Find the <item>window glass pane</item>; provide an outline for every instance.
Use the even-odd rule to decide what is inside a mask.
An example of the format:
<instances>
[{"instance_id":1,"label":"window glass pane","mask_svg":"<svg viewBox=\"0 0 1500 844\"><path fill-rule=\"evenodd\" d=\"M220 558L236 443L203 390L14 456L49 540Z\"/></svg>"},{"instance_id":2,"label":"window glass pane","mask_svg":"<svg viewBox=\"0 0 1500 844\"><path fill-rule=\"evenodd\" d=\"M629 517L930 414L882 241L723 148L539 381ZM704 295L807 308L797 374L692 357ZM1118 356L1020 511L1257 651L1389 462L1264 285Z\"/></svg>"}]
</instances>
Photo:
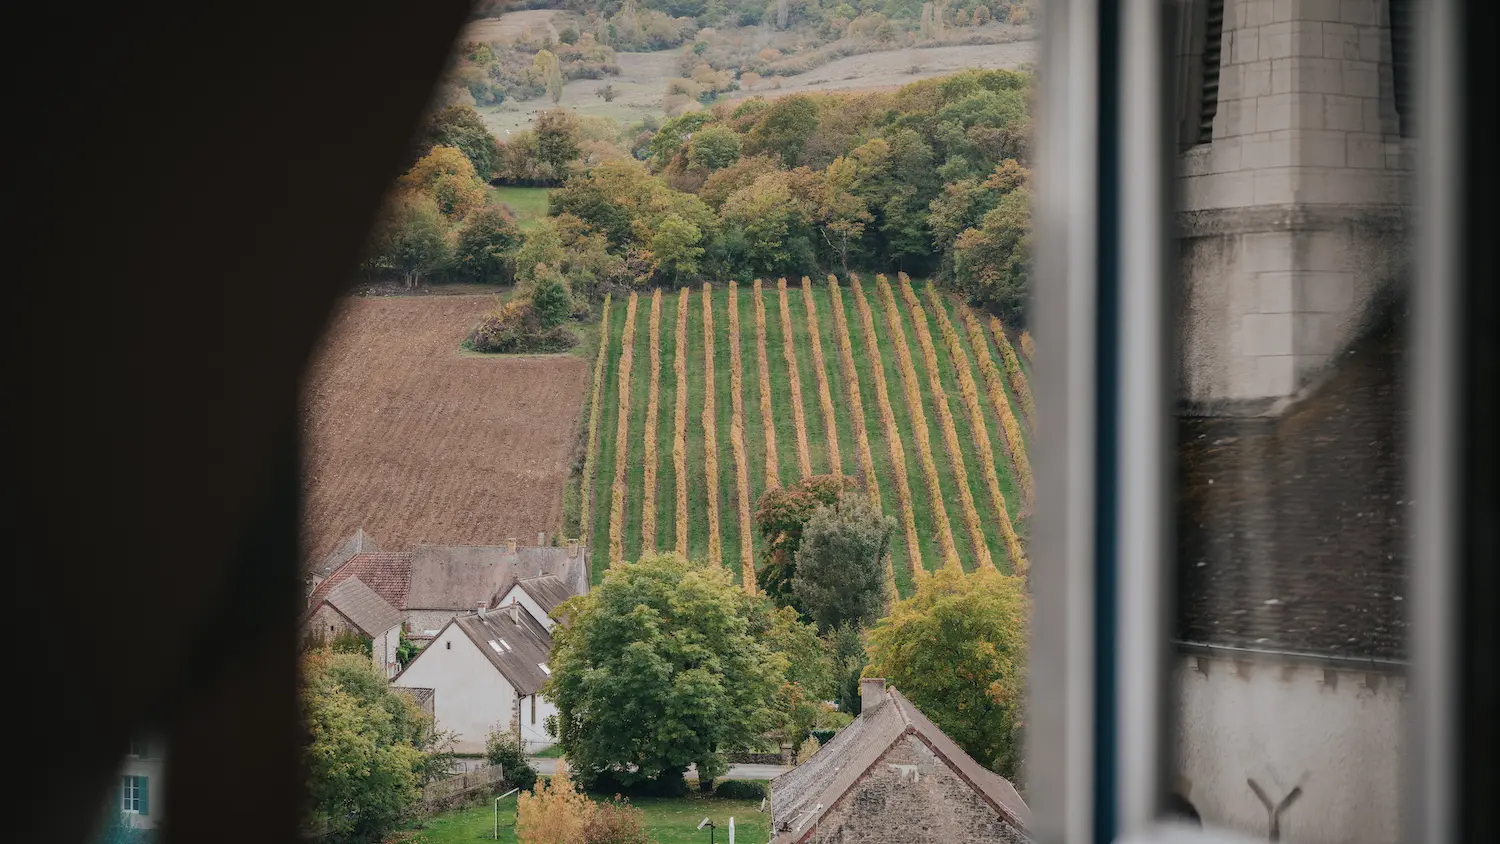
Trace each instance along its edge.
<instances>
[{"instance_id":1,"label":"window glass pane","mask_svg":"<svg viewBox=\"0 0 1500 844\"><path fill-rule=\"evenodd\" d=\"M1217 104L1207 142L1179 154L1180 238L1177 454L1177 612L1170 670L1174 681L1174 805L1208 825L1291 841L1395 842L1400 828L1406 662L1406 540L1412 503L1404 477L1406 294L1412 242L1407 229L1413 139L1406 136L1404 17L1398 21L1394 52L1389 0L1349 0L1325 15L1315 5L1228 1L1224 6L1218 68L1198 71L1216 77Z\"/></svg>"}]
</instances>

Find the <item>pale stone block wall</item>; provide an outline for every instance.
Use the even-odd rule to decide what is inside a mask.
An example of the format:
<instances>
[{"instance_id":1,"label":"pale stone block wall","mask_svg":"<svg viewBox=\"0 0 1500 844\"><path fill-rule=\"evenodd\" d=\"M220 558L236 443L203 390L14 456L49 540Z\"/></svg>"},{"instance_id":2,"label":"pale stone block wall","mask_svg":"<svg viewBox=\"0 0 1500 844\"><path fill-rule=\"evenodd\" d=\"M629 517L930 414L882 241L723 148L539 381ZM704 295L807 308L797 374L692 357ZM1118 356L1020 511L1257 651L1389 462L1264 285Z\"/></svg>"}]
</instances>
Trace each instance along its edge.
<instances>
[{"instance_id":1,"label":"pale stone block wall","mask_svg":"<svg viewBox=\"0 0 1500 844\"><path fill-rule=\"evenodd\" d=\"M1182 390L1188 402L1211 406L1226 402L1275 402L1310 383L1357 331L1371 304L1405 272L1407 243L1402 209L1410 202L1411 149L1397 135L1388 11L1385 0L1227 0L1212 140L1179 156L1179 201L1183 211Z\"/></svg>"},{"instance_id":2,"label":"pale stone block wall","mask_svg":"<svg viewBox=\"0 0 1500 844\"><path fill-rule=\"evenodd\" d=\"M1309 844L1338 844L1355 841L1371 844L1395 844L1399 839L1402 793L1402 738L1407 696L1405 678L1390 673L1327 669L1309 665L1234 662L1226 659L1184 657L1176 663L1178 717L1176 751L1180 787L1208 827L1229 828L1257 837L1268 833L1269 814L1247 783L1252 778L1276 801L1298 786L1303 792L1280 818L1283 839Z\"/></svg>"}]
</instances>

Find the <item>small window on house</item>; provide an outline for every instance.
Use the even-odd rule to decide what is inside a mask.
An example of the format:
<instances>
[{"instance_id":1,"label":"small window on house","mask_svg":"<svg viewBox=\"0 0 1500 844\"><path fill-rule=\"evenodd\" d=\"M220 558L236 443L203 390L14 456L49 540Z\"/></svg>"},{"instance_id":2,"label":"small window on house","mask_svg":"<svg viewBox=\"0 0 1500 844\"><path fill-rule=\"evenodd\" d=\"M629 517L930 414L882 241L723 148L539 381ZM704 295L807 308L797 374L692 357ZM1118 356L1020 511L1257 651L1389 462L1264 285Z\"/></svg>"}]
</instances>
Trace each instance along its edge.
<instances>
[{"instance_id":1,"label":"small window on house","mask_svg":"<svg viewBox=\"0 0 1500 844\"><path fill-rule=\"evenodd\" d=\"M138 739L132 739L128 746L127 755L134 757L144 757L146 754L146 743Z\"/></svg>"},{"instance_id":2,"label":"small window on house","mask_svg":"<svg viewBox=\"0 0 1500 844\"><path fill-rule=\"evenodd\" d=\"M532 694L530 702L530 721L532 725L536 725L537 713L537 696Z\"/></svg>"},{"instance_id":3,"label":"small window on house","mask_svg":"<svg viewBox=\"0 0 1500 844\"><path fill-rule=\"evenodd\" d=\"M121 812L144 815L148 813L148 778L141 776L123 776L121 787Z\"/></svg>"},{"instance_id":4,"label":"small window on house","mask_svg":"<svg viewBox=\"0 0 1500 844\"><path fill-rule=\"evenodd\" d=\"M445 643L446 649L450 649L451 651L451 644L452 644L451 640Z\"/></svg>"},{"instance_id":5,"label":"small window on house","mask_svg":"<svg viewBox=\"0 0 1500 844\"><path fill-rule=\"evenodd\" d=\"M1203 52L1203 81L1200 102L1197 141L1201 144L1211 143L1213 135L1213 123L1216 115L1219 95L1220 72L1223 47L1224 0L1209 0L1206 11L1205 38Z\"/></svg>"},{"instance_id":6,"label":"small window on house","mask_svg":"<svg viewBox=\"0 0 1500 844\"><path fill-rule=\"evenodd\" d=\"M538 667L546 674L550 676L550 668L544 663L538 663Z\"/></svg>"}]
</instances>

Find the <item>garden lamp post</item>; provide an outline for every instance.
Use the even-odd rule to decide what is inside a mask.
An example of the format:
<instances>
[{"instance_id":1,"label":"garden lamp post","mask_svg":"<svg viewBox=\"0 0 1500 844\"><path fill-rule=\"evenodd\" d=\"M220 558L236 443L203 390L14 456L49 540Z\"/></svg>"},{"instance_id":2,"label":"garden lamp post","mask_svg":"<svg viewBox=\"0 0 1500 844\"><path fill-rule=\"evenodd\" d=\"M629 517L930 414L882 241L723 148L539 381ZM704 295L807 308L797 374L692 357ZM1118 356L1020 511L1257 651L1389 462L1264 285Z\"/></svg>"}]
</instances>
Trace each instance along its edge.
<instances>
[{"instance_id":1,"label":"garden lamp post","mask_svg":"<svg viewBox=\"0 0 1500 844\"><path fill-rule=\"evenodd\" d=\"M706 826L710 831L710 844L713 844L716 826L707 816L700 823L697 828L700 830Z\"/></svg>"}]
</instances>

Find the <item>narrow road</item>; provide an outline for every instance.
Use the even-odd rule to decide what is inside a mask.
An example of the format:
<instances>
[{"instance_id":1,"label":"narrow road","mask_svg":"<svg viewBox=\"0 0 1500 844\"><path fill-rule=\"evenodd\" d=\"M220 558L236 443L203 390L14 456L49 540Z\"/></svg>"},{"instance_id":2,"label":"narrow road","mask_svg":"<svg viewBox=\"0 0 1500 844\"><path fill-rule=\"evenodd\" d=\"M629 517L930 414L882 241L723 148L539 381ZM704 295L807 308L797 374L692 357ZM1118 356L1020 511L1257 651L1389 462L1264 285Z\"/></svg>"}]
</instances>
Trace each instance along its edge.
<instances>
[{"instance_id":1,"label":"narrow road","mask_svg":"<svg viewBox=\"0 0 1500 844\"><path fill-rule=\"evenodd\" d=\"M786 766L762 764L731 764L728 773L720 779L750 779L769 780L789 770ZM555 772L557 764L557 758L530 757L530 763L538 773L549 776ZM695 766L690 768L686 776L690 779L696 778Z\"/></svg>"}]
</instances>

